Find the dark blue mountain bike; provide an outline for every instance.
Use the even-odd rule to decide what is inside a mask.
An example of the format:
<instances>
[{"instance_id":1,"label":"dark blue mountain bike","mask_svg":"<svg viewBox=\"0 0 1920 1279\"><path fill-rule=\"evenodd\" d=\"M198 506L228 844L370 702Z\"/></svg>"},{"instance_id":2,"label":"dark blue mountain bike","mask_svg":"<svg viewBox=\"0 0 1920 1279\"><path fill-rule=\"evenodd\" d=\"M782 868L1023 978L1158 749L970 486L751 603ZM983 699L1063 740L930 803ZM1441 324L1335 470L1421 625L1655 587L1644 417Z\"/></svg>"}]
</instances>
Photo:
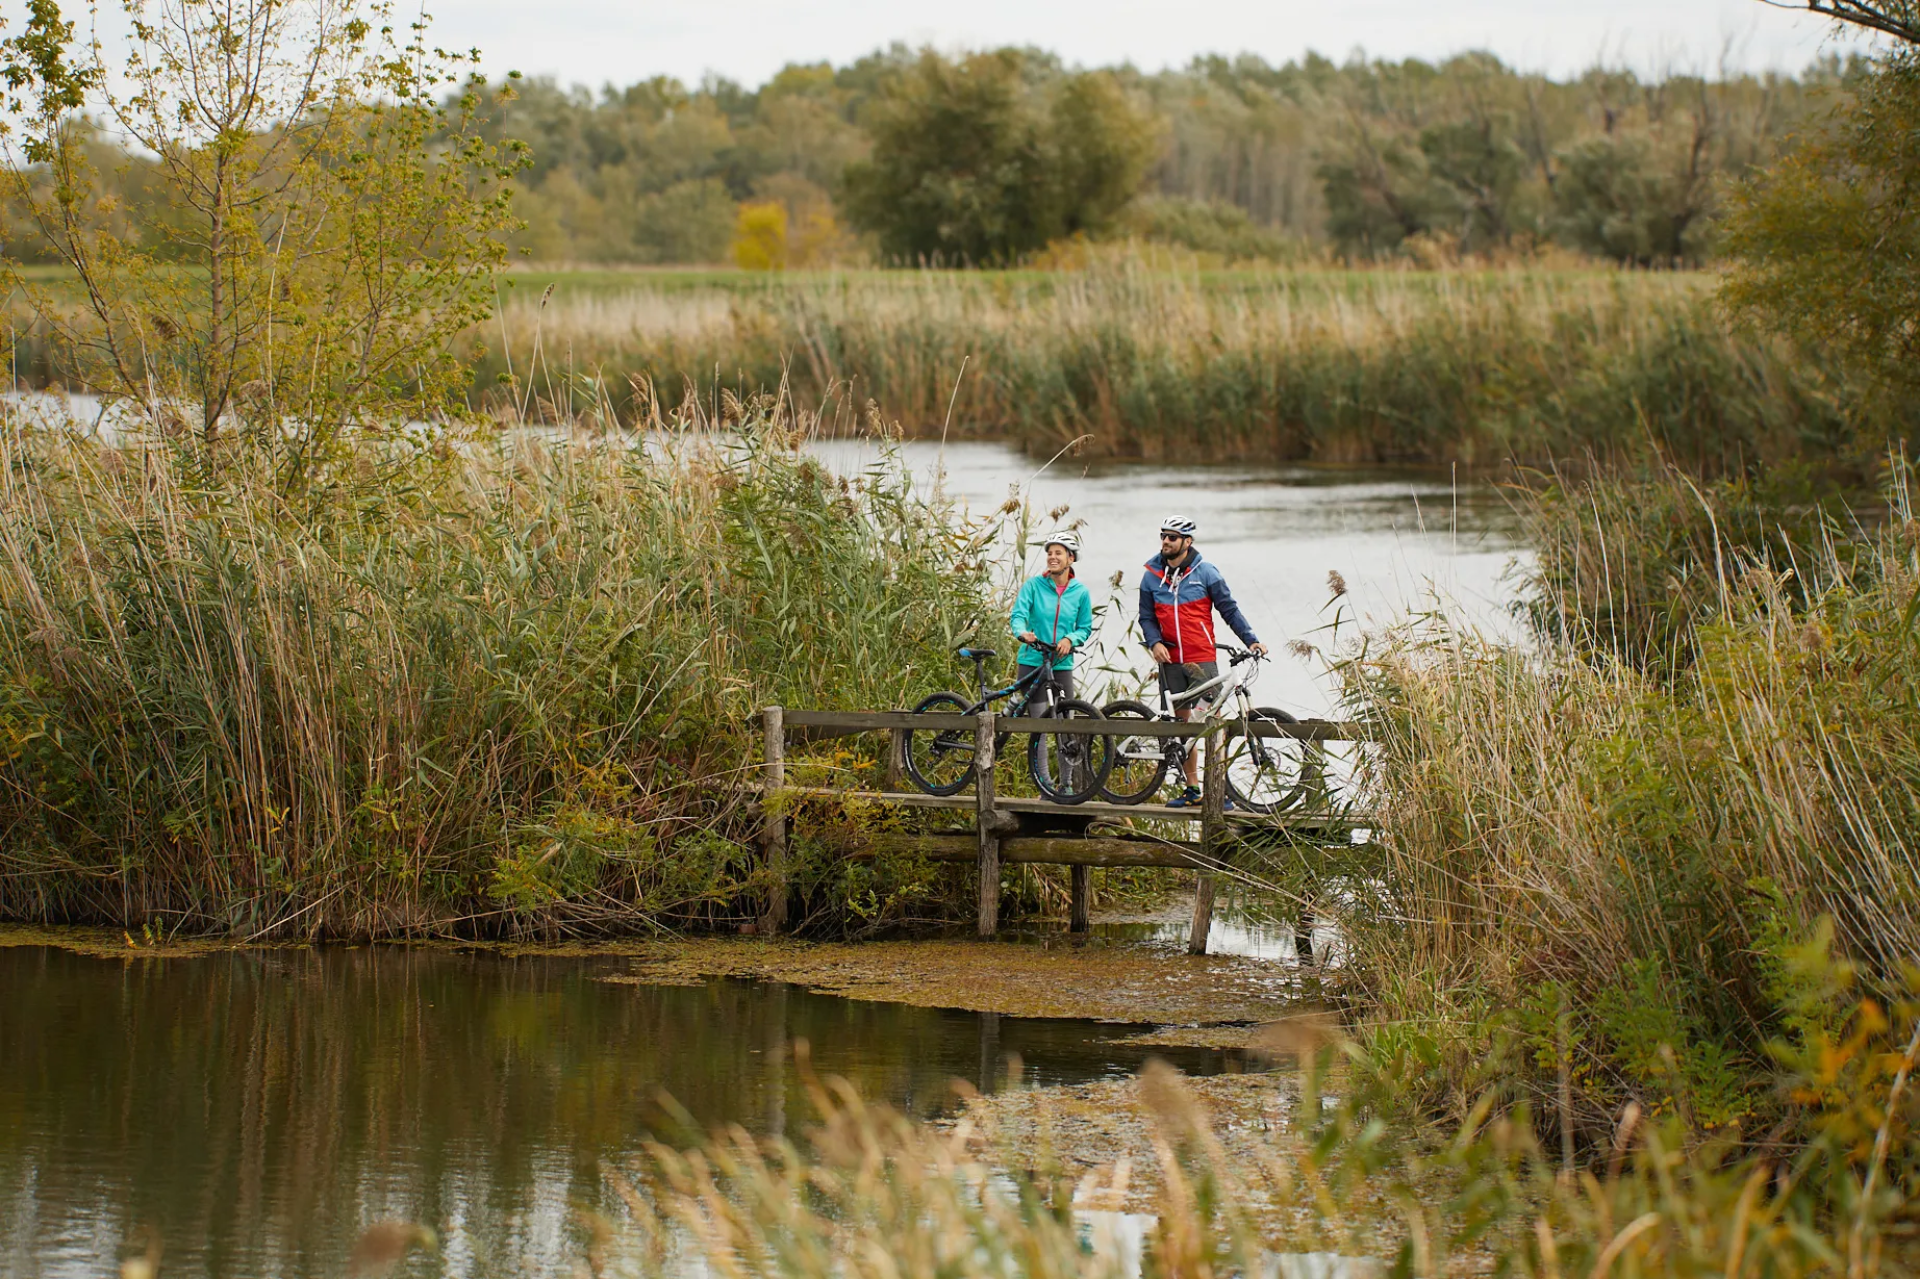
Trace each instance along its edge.
<instances>
[{"instance_id":1,"label":"dark blue mountain bike","mask_svg":"<svg viewBox=\"0 0 1920 1279\"><path fill-rule=\"evenodd\" d=\"M984 664L996 657L995 650L965 647L957 654L975 662L978 696L973 702L954 692L935 692L913 708L914 712L975 715L994 702L1023 695L1016 713L1034 718L1099 719L1102 713L1090 703L1064 696L1052 669L1053 652L1043 644L1027 644L1046 658L1015 682L1003 688L988 690ZM1087 734L1035 732L1030 737L1027 766L1041 795L1062 804L1079 804L1098 794L1112 764L1111 739ZM904 767L918 788L932 795L953 795L974 783L975 731L970 727L954 729L911 729L906 734ZM995 734L995 758L999 758L1011 734Z\"/></svg>"}]
</instances>

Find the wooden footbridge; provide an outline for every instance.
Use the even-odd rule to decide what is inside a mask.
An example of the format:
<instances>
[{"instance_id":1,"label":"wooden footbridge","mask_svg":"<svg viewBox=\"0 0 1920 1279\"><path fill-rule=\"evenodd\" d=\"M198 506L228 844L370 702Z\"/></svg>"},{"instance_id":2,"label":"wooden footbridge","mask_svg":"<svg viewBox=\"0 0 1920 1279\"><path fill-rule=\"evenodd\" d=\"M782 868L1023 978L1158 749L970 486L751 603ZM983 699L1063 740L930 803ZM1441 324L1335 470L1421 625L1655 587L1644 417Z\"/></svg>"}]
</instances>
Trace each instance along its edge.
<instances>
[{"instance_id":1,"label":"wooden footbridge","mask_svg":"<svg viewBox=\"0 0 1920 1279\"><path fill-rule=\"evenodd\" d=\"M1358 725L1320 720L1245 725L1226 720L1186 723L1138 720L1050 719L996 716L990 708L975 715L795 710L774 706L763 709L765 794L846 799L971 813L974 829L940 834L879 834L866 842L873 851L910 851L934 861L974 863L978 878L977 932L987 938L997 931L1002 863L1057 864L1072 868L1070 931L1084 934L1089 928L1092 867L1180 867L1198 871L1188 951L1204 955L1212 922L1217 873L1228 868L1231 845L1265 830L1320 841L1350 842L1353 830L1370 825L1363 815L1331 809L1324 783L1322 751L1309 750L1305 795L1297 807L1276 815L1226 811L1225 741L1228 729L1313 743L1367 740ZM1067 805L1050 800L997 795L993 766L996 735L1038 733L1205 739L1203 799L1199 808L1095 802ZM889 734L885 790L787 785L786 756L789 734L811 741L866 733ZM976 765L972 792L939 797L905 788L903 762L908 730L972 732ZM761 836L767 865L775 875L761 927L774 933L786 928L787 807L766 805ZM1196 824L1198 839L1163 838L1139 829L1140 822Z\"/></svg>"}]
</instances>

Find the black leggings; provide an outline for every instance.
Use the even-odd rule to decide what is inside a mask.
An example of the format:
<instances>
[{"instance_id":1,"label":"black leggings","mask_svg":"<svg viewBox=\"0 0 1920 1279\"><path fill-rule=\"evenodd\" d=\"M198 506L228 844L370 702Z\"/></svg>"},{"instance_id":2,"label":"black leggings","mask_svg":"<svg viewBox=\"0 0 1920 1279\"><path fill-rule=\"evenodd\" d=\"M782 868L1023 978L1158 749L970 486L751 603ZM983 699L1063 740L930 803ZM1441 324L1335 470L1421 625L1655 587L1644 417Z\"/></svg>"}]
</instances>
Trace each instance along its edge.
<instances>
[{"instance_id":1,"label":"black leggings","mask_svg":"<svg viewBox=\"0 0 1920 1279\"><path fill-rule=\"evenodd\" d=\"M1074 698L1074 672L1070 669L1052 671L1052 680L1060 691L1060 696L1064 698ZM1020 666L1019 672L1020 678L1024 678L1034 670L1030 663ZM1033 690L1029 692L1030 699Z\"/></svg>"}]
</instances>

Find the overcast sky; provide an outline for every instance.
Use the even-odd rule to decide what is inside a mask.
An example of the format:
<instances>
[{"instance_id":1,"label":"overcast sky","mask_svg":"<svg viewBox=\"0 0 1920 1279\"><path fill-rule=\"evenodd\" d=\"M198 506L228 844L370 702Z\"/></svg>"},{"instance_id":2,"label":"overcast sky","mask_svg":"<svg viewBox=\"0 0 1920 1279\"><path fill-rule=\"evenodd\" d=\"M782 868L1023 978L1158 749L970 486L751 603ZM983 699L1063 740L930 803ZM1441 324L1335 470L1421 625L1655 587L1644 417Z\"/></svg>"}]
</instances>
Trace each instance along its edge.
<instances>
[{"instance_id":1,"label":"overcast sky","mask_svg":"<svg viewBox=\"0 0 1920 1279\"><path fill-rule=\"evenodd\" d=\"M950 49L1035 44L1082 65L1132 64L1150 70L1183 64L1196 54L1250 52L1280 63L1312 50L1341 61L1357 49L1377 57L1435 57L1483 48L1524 69L1567 75L1602 59L1646 70L1682 68L1712 71L1726 58L1738 67L1798 70L1824 48L1836 48L1829 23L1752 0L1451 0L1352 0L1312 3L1302 0L958 0L820 0L807 4L760 0L433 0L435 40L454 47L480 46L489 70L551 75L565 83L623 84L664 73L691 83L711 72L755 86L787 62L827 60L839 65L893 41Z\"/></svg>"}]
</instances>

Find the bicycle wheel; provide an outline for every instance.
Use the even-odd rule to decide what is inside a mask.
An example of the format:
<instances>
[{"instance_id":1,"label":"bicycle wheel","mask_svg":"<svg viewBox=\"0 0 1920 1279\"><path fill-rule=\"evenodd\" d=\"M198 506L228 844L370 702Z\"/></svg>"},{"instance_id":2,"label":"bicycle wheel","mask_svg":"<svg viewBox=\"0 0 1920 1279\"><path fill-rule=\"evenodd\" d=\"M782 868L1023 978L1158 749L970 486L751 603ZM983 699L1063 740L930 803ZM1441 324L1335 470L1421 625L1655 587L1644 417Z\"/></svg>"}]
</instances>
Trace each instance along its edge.
<instances>
[{"instance_id":1,"label":"bicycle wheel","mask_svg":"<svg viewBox=\"0 0 1920 1279\"><path fill-rule=\"evenodd\" d=\"M1041 732L1032 734L1028 754L1029 769L1036 785L1043 796L1062 804L1082 804L1098 793L1110 770L1112 759L1110 739L1097 735ZM1077 699L1061 699L1046 716L1070 719L1100 719L1102 713L1091 704Z\"/></svg>"},{"instance_id":2,"label":"bicycle wheel","mask_svg":"<svg viewBox=\"0 0 1920 1279\"><path fill-rule=\"evenodd\" d=\"M1110 773L1100 790L1108 801L1120 804L1138 804L1155 796L1163 785L1170 763L1167 747L1173 739L1143 736L1112 737ZM1123 700L1107 704L1100 713L1108 719L1135 719L1150 722L1157 717L1151 708L1139 701Z\"/></svg>"},{"instance_id":3,"label":"bicycle wheel","mask_svg":"<svg viewBox=\"0 0 1920 1279\"><path fill-rule=\"evenodd\" d=\"M1314 744L1295 738L1253 736L1245 731L1243 721L1229 721L1226 731L1227 786L1236 806L1253 813L1272 814L1299 804L1307 789L1307 752L1319 749ZM1291 714L1275 708L1255 708L1250 717L1253 722L1288 724L1297 722Z\"/></svg>"},{"instance_id":4,"label":"bicycle wheel","mask_svg":"<svg viewBox=\"0 0 1920 1279\"><path fill-rule=\"evenodd\" d=\"M903 762L908 775L919 788L928 794L940 796L954 795L974 781L975 736L972 728L950 729L928 729L907 730ZM913 708L913 713L968 713L972 707L961 696L948 692L939 692L928 696Z\"/></svg>"}]
</instances>

